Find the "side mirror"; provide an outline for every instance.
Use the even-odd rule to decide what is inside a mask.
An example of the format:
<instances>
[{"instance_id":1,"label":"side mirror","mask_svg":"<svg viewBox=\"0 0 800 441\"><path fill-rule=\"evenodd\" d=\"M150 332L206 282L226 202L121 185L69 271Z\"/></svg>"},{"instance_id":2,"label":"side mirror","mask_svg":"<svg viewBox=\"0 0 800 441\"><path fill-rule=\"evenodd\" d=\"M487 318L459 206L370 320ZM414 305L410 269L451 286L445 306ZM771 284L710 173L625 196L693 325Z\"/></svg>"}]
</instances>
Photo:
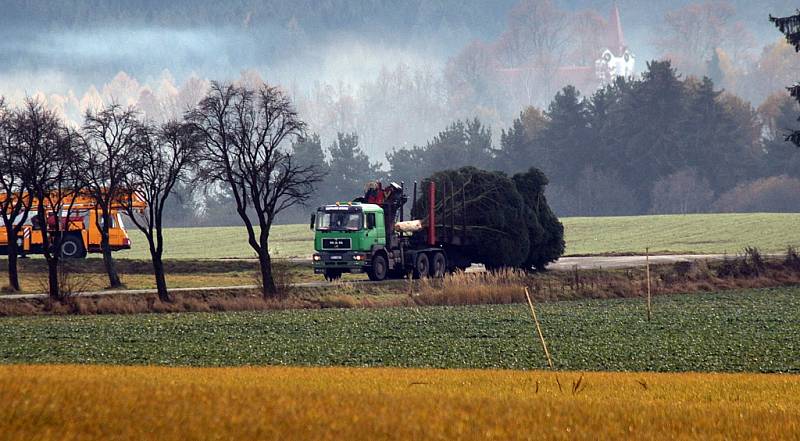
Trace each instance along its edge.
<instances>
[{"instance_id":1,"label":"side mirror","mask_svg":"<svg viewBox=\"0 0 800 441\"><path fill-rule=\"evenodd\" d=\"M371 229L375 228L376 220L374 212L369 214L367 214L366 221L366 225L367 229Z\"/></svg>"},{"instance_id":2,"label":"side mirror","mask_svg":"<svg viewBox=\"0 0 800 441\"><path fill-rule=\"evenodd\" d=\"M316 216L314 213L312 213L310 219L310 229L313 230L314 230L315 226Z\"/></svg>"}]
</instances>

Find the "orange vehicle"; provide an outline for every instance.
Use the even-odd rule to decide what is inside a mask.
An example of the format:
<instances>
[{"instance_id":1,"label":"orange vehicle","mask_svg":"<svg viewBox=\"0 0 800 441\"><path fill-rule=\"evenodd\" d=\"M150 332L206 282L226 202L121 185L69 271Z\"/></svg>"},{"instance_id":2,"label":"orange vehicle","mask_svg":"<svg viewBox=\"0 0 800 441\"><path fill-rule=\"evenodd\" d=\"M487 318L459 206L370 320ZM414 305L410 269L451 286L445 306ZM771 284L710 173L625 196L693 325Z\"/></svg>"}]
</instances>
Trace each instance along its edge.
<instances>
[{"instance_id":1,"label":"orange vehicle","mask_svg":"<svg viewBox=\"0 0 800 441\"><path fill-rule=\"evenodd\" d=\"M39 201L34 199L32 208L23 223L23 227L16 238L20 255L33 254L41 254L44 250L42 228L48 228L48 236L52 237L57 230L63 232L64 236L61 243L61 250L62 256L72 258L84 258L89 253L101 253L101 231L98 227L97 220L102 218L102 211L92 197L85 195L79 195L73 201L68 199L63 205L60 228L56 228L56 214L50 209L46 210L47 219L44 223L37 214ZM131 242L123 221L123 205L118 200L111 204L111 226L109 230L109 243L112 251L130 249ZM8 254L8 234L4 225L0 221L0 255ZM134 195L133 205L135 209L142 210L146 208L146 203ZM66 211L70 204L69 219L66 219ZM20 220L16 219L15 224Z\"/></svg>"}]
</instances>

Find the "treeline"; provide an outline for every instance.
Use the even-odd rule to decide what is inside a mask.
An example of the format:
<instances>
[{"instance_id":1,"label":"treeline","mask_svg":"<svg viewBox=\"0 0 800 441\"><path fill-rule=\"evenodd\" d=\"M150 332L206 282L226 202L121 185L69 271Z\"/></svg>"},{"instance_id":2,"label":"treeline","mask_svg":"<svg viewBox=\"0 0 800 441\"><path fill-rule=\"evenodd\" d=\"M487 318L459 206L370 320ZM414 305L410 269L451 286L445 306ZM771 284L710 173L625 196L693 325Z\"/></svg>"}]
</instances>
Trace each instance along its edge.
<instances>
[{"instance_id":1,"label":"treeline","mask_svg":"<svg viewBox=\"0 0 800 441\"><path fill-rule=\"evenodd\" d=\"M800 127L796 119L800 109L785 91L770 97L758 108L731 93L720 90L709 78L682 77L667 60L651 62L639 80L621 80L584 98L571 86L559 91L545 110L527 107L501 133L493 133L487 124L476 118L452 122L425 144L396 147L381 160L369 156L359 133L340 133L328 144L314 133L294 143L293 151L298 161L318 167L327 175L309 199L308 206L291 208L280 217L279 222L306 222L310 208L363 194L364 183L377 178L411 184L442 170L470 166L512 174L537 166L551 179L547 192L551 206L559 216L656 214L710 212L795 211L800 205L800 160L794 147L783 140L785 132ZM235 225L233 196L221 186L191 193L188 186L177 189L165 214L165 222L172 226Z\"/></svg>"},{"instance_id":2,"label":"treeline","mask_svg":"<svg viewBox=\"0 0 800 441\"><path fill-rule=\"evenodd\" d=\"M385 165L372 160L359 148L357 134L342 134L325 150L317 136L294 146L298 159L320 166L329 173L312 202L321 204L358 195L364 182L378 177L409 183L423 179L440 170L471 166L514 174L534 166L544 171L551 181L547 195L559 216L688 213L715 211L796 211L800 205L800 159L792 145L784 141L784 132L797 126L798 105L787 94L772 96L758 110L738 97L717 89L711 79L682 78L668 61L652 61L640 80L621 80L584 98L571 86L559 91L545 111L528 107L497 137L478 119L454 122L424 145L396 148L387 154Z\"/></svg>"}]
</instances>

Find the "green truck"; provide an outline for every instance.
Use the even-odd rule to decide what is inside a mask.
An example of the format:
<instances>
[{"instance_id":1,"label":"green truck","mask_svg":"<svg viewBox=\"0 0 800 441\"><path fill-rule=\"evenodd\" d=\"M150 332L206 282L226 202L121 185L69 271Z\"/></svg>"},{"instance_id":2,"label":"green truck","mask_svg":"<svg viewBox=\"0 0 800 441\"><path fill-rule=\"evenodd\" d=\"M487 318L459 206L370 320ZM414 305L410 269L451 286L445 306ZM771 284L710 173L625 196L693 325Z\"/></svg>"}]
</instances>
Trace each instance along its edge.
<instances>
[{"instance_id":1,"label":"green truck","mask_svg":"<svg viewBox=\"0 0 800 441\"><path fill-rule=\"evenodd\" d=\"M467 268L471 264L460 251L464 243L462 236L457 234L448 234L448 226L439 226L444 232L437 236L435 202L429 206L425 220L403 221L403 208L408 199L404 193L404 186L393 183L385 188L376 182L372 189L363 197L350 202L321 206L311 217L311 227L315 232L313 263L314 272L325 276L327 280L338 280L343 273L366 273L371 281L379 281L410 276L414 278L443 277L447 272ZM436 193L435 184L431 182L429 189L431 201L435 201ZM416 200L416 183L414 189L414 200ZM451 224L450 233L455 230Z\"/></svg>"}]
</instances>

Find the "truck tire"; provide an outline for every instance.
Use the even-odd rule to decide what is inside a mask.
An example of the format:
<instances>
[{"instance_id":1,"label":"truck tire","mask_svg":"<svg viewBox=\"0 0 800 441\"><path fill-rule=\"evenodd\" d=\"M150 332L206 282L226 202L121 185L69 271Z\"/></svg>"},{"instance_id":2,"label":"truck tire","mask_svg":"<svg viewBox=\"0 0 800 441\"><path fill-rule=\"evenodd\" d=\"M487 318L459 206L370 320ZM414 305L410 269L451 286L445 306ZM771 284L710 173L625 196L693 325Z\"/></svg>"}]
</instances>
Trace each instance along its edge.
<instances>
[{"instance_id":1,"label":"truck tire","mask_svg":"<svg viewBox=\"0 0 800 441\"><path fill-rule=\"evenodd\" d=\"M387 275L388 267L386 259L382 254L377 254L373 256L371 266L368 272L368 276L371 281L382 281L386 279Z\"/></svg>"},{"instance_id":2,"label":"truck tire","mask_svg":"<svg viewBox=\"0 0 800 441\"><path fill-rule=\"evenodd\" d=\"M61 256L65 258L86 258L86 251L84 246L83 241L74 235L70 235L63 238L60 246Z\"/></svg>"},{"instance_id":3,"label":"truck tire","mask_svg":"<svg viewBox=\"0 0 800 441\"><path fill-rule=\"evenodd\" d=\"M427 278L430 273L430 262L427 254L421 252L417 254L413 271L413 279Z\"/></svg>"},{"instance_id":4,"label":"truck tire","mask_svg":"<svg viewBox=\"0 0 800 441\"><path fill-rule=\"evenodd\" d=\"M434 252L433 255L432 264L430 267L430 276L434 278L443 278L447 272L447 261L444 253L440 252Z\"/></svg>"},{"instance_id":5,"label":"truck tire","mask_svg":"<svg viewBox=\"0 0 800 441\"><path fill-rule=\"evenodd\" d=\"M342 274L343 273L339 270L325 270L324 276L327 281L332 282L337 280L341 278Z\"/></svg>"}]
</instances>

